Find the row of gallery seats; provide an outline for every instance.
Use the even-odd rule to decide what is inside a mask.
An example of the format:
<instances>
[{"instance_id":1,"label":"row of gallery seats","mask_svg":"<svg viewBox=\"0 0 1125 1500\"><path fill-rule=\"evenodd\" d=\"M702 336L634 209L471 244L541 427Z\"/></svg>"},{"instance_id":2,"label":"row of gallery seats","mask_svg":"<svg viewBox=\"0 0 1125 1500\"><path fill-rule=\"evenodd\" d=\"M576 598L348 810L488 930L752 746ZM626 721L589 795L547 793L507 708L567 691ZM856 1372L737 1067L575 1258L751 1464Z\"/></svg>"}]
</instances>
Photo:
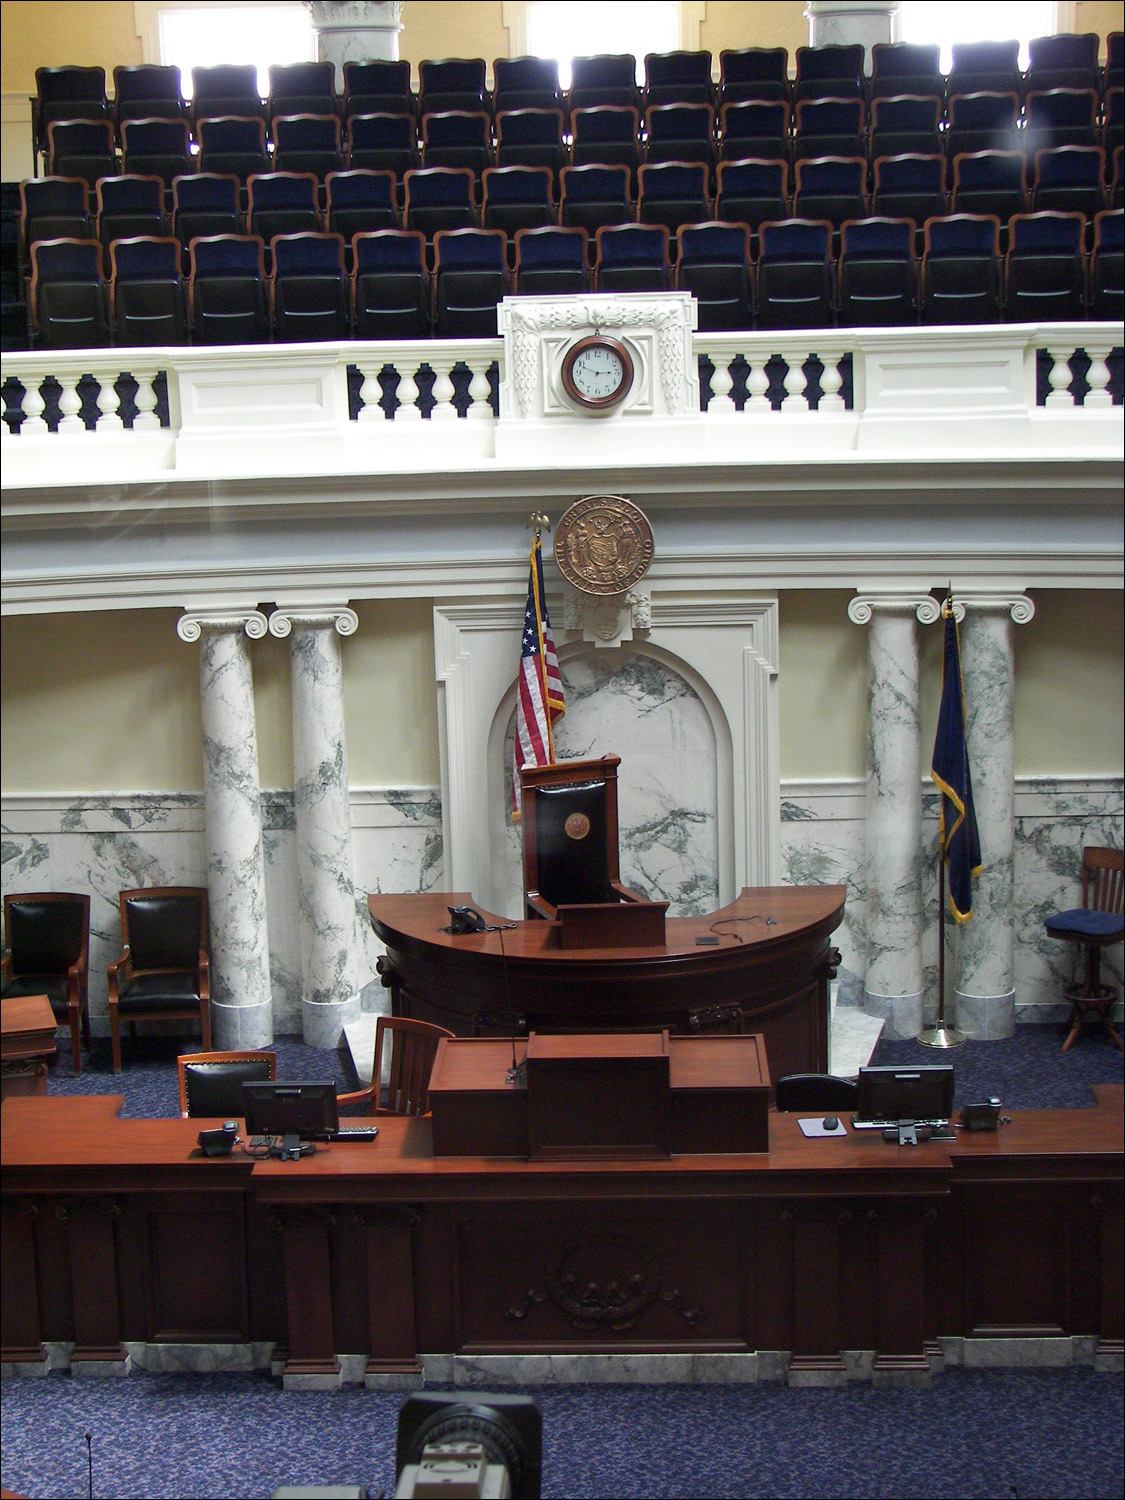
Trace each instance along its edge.
<instances>
[{"instance_id":1,"label":"row of gallery seats","mask_svg":"<svg viewBox=\"0 0 1125 1500\"><path fill-rule=\"evenodd\" d=\"M541 57L500 58L493 62L493 86L489 89L483 58L423 60L416 93L407 61L351 61L343 64L343 93L338 95L332 62L272 65L268 96L261 98L253 64L192 68L192 99L184 100L179 69L168 65L133 65L114 68L114 96L107 96L104 68L71 66L39 68L32 105L36 149L43 151L51 121L80 118L109 118L119 130L125 120L152 117L197 119L205 115L258 115L268 122L280 115L330 113L343 118L376 112L407 113L417 117L448 110L483 111L491 115L527 107L565 110L604 105L644 108L671 103L725 104L746 100L780 100L790 103L825 97L874 99L893 94L935 95L940 99L983 90L1024 94L1058 88L1093 89L1099 96L1125 82L1125 32L1109 34L1105 67L1098 64L1099 39L1095 33L1049 35L1030 41L1028 70L1020 70L1016 40L953 45L950 74L941 73L937 45L875 44L869 77L862 44L796 48L792 78L786 48L726 49L720 54L717 80L711 53L705 50L648 54L644 60L644 85L636 84L636 59L630 54L603 54L573 58L570 89L560 89L558 61Z\"/></svg>"},{"instance_id":2,"label":"row of gallery seats","mask_svg":"<svg viewBox=\"0 0 1125 1500\"><path fill-rule=\"evenodd\" d=\"M250 233L268 244L276 234L325 231L342 235L347 245L358 232L398 228L421 231L430 242L439 231L472 228L499 229L512 238L521 228L582 228L592 238L601 227L632 222L665 226L673 237L680 226L715 220L746 224L756 236L762 222L789 218L828 219L837 230L845 220L869 217L910 218L918 225L950 213L992 213L1001 221L1004 250L1007 223L1014 215L1047 211L1084 214L1091 235L1098 212L1123 205L1122 152L1118 149L1114 182L1103 184L1101 148L1062 147L1038 153L1029 183L1022 159L1000 152L973 153L957 158L952 193L946 190L942 158L911 153L876 160L873 193L867 190L864 162L858 158L822 158L798 163L793 173L784 160L752 159L719 163L714 195L703 163L649 163L638 170L636 195L626 166L563 167L557 201L554 180L547 167L487 168L479 179L467 168L424 168L405 172L401 182L390 172L361 169L330 173L323 184L311 173L251 174L244 190L233 174L193 174L174 178L169 202L161 177L130 174L99 178L93 196L82 177L29 178L19 185L19 245L22 276L30 274L30 248L38 240L66 237L101 241L107 271L111 241L137 235L173 236L183 246L182 267L187 270L187 246L199 235Z\"/></svg>"},{"instance_id":3,"label":"row of gallery seats","mask_svg":"<svg viewBox=\"0 0 1125 1500\"><path fill-rule=\"evenodd\" d=\"M1101 100L1094 89L1059 89L1030 93L1022 103L1015 92L976 92L943 101L936 96L892 95L866 103L860 98L801 99L792 109L786 100L725 103L717 113L710 103L661 104L639 112L635 106L609 105L575 109L567 119L561 110L533 107L499 112L456 110L430 113L417 122L411 113L385 111L349 116L343 124L337 114L304 112L273 117L271 133L260 114L229 114L197 118L137 118L124 121L117 132L111 120L61 119L48 123L43 154L48 175L80 176L92 185L101 177L125 172L161 176L168 187L175 176L195 171L233 173L241 179L269 170L304 171L321 178L346 167L404 172L421 167L464 167L479 175L493 166L541 166L557 176L566 165L617 164L636 172L643 163L703 162L713 174L717 162L752 158L783 159L790 163L826 156L864 157L869 171L878 157L909 152L944 156L950 185L957 156L991 149L1020 154L1029 167L1040 150L1067 146L1103 151L1108 164L1125 137L1125 90L1116 86Z\"/></svg>"},{"instance_id":4,"label":"row of gallery seats","mask_svg":"<svg viewBox=\"0 0 1125 1500\"><path fill-rule=\"evenodd\" d=\"M673 263L667 226L631 224L598 228L591 273L586 230L554 227L518 230L511 246L503 229L439 230L430 247L421 231L393 229L357 233L348 248L340 233L283 233L266 246L260 236L197 236L188 247L188 275L181 270L182 245L172 237L138 236L110 241L108 278L103 276L103 246L95 239L56 238L32 243L28 309L33 348L267 342L496 337L498 304L505 295L607 293L685 290L697 297L701 330L805 328L998 321L1121 320L1124 211L1099 213L1090 256L1085 253L1085 216L1049 212L1011 218L1003 257L1000 221L993 215L952 215L925 222L921 260L915 254L916 225L910 219L862 219L842 224L838 249L828 220L791 219L761 224L755 247L748 225L715 222L679 227Z\"/></svg>"}]
</instances>

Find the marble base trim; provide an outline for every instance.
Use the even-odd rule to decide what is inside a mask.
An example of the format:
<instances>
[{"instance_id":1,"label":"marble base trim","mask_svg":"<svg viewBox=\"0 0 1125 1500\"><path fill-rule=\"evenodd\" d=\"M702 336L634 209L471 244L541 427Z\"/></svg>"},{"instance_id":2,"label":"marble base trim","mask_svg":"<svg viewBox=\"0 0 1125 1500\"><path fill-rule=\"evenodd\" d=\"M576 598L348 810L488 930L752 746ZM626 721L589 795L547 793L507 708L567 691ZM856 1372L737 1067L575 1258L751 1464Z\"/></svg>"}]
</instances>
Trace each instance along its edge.
<instances>
[{"instance_id":1,"label":"marble base trim","mask_svg":"<svg viewBox=\"0 0 1125 1500\"><path fill-rule=\"evenodd\" d=\"M256 1049L269 1046L274 1041L274 1020L272 1000L255 1005L237 1005L212 999L211 1006L213 1045L219 1049Z\"/></svg>"},{"instance_id":2,"label":"marble base trim","mask_svg":"<svg viewBox=\"0 0 1125 1500\"><path fill-rule=\"evenodd\" d=\"M1000 1040L1014 1036L1016 1020L1015 989L998 996L980 996L965 994L955 989L955 1003L954 1018L957 1028L970 1038L976 1040Z\"/></svg>"},{"instance_id":3,"label":"marble base trim","mask_svg":"<svg viewBox=\"0 0 1125 1500\"><path fill-rule=\"evenodd\" d=\"M130 1367L155 1374L238 1373L271 1368L273 1342L256 1342L229 1344L186 1344L126 1342L125 1349Z\"/></svg>"},{"instance_id":4,"label":"marble base trim","mask_svg":"<svg viewBox=\"0 0 1125 1500\"><path fill-rule=\"evenodd\" d=\"M889 1041L914 1039L923 1028L923 992L906 995L884 995L871 992L865 988L863 998L863 1012L884 1021L883 1037Z\"/></svg>"},{"instance_id":5,"label":"marble base trim","mask_svg":"<svg viewBox=\"0 0 1125 1500\"><path fill-rule=\"evenodd\" d=\"M345 1002L314 1002L303 998L301 1003L302 1025L302 1034L305 1045L320 1049L334 1049L339 1045L347 1026L359 1019L361 1013L360 1000L358 994Z\"/></svg>"},{"instance_id":6,"label":"marble base trim","mask_svg":"<svg viewBox=\"0 0 1125 1500\"><path fill-rule=\"evenodd\" d=\"M1102 1354L1097 1337L1092 1335L1050 1337L1022 1337L941 1338L940 1342L944 1368L1065 1368L1073 1365L1098 1367Z\"/></svg>"}]
</instances>

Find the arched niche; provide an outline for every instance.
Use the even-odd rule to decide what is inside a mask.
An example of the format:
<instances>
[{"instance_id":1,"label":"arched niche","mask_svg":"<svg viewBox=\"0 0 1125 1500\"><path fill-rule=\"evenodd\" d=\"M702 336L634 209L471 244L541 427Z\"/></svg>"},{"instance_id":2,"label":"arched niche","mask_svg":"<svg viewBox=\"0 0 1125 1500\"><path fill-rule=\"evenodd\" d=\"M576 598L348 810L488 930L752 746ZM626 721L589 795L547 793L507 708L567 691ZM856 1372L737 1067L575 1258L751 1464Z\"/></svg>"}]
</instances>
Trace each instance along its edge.
<instances>
[{"instance_id":1,"label":"arched niche","mask_svg":"<svg viewBox=\"0 0 1125 1500\"><path fill-rule=\"evenodd\" d=\"M697 745L706 722L710 766L697 775L713 808L715 904L728 902L742 887L776 884L780 877L780 793L778 767L777 598L704 597L663 602L656 595L652 603L652 623L643 641L598 651L579 640L559 645L560 663L594 673L599 681L590 706L595 718L612 697L619 713L632 696L636 721L631 740L644 733L643 715L636 713L638 681L647 673L684 696ZM508 826L509 789L505 781L504 741L512 711L523 619L522 601L437 605L434 612L446 889L471 892L484 907L517 914L519 855L518 831ZM591 720L572 702L557 754L575 758L591 744ZM635 758L632 743L604 744L622 757L626 768ZM649 877L672 882L671 858L667 869L652 862ZM578 663L601 656L626 665L579 667ZM622 869L630 869L633 853L623 838ZM630 815L630 828L642 828L643 806ZM690 869L678 871L679 889L690 888ZM619 733L611 721L606 735Z\"/></svg>"}]
</instances>

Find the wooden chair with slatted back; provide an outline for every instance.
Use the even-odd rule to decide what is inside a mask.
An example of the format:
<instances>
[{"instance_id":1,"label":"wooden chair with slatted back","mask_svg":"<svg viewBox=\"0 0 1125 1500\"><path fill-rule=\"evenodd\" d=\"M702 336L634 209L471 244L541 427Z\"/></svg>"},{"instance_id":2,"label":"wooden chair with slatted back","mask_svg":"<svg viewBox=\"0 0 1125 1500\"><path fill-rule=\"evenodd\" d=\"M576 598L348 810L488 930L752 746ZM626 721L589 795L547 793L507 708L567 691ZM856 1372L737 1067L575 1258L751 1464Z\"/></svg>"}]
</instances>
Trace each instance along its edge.
<instances>
[{"instance_id":1,"label":"wooden chair with slatted back","mask_svg":"<svg viewBox=\"0 0 1125 1500\"><path fill-rule=\"evenodd\" d=\"M337 1096L338 1107L368 1101L370 1115L420 1116L429 1112L429 1082L439 1040L455 1035L447 1029L427 1022L400 1017L381 1016L377 1019L372 1081L365 1089ZM386 1091L386 1104L381 1103L381 1082L383 1067L383 1050L388 1034L390 1038L389 1076Z\"/></svg>"}]
</instances>

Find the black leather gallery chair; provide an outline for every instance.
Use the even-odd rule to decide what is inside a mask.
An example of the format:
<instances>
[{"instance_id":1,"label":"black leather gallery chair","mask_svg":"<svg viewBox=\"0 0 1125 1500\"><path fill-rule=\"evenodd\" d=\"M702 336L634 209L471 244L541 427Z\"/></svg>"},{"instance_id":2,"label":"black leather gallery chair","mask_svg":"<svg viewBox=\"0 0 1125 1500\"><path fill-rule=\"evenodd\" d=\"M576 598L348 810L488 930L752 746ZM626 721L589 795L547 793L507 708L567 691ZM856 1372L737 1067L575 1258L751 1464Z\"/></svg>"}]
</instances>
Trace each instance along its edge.
<instances>
[{"instance_id":1,"label":"black leather gallery chair","mask_svg":"<svg viewBox=\"0 0 1125 1500\"><path fill-rule=\"evenodd\" d=\"M121 1070L120 1023L128 1020L134 1035L136 1022L200 1017L203 1051L211 1049L208 908L206 888L154 887L122 891L119 896L124 952L107 970L110 1026L114 1072Z\"/></svg>"},{"instance_id":2,"label":"black leather gallery chair","mask_svg":"<svg viewBox=\"0 0 1125 1500\"><path fill-rule=\"evenodd\" d=\"M276 1077L276 1054L271 1051L209 1051L182 1055L177 1058L180 1112L182 1118L195 1117L240 1118L243 1112L242 1083L248 1082L273 1081Z\"/></svg>"},{"instance_id":3,"label":"black leather gallery chair","mask_svg":"<svg viewBox=\"0 0 1125 1500\"><path fill-rule=\"evenodd\" d=\"M554 920L559 904L594 904L644 901L644 897L621 884L619 866L617 790L618 756L610 754L599 759L567 761L544 766L525 766L520 771L525 895L528 916Z\"/></svg>"},{"instance_id":4,"label":"black leather gallery chair","mask_svg":"<svg viewBox=\"0 0 1125 1500\"><path fill-rule=\"evenodd\" d=\"M81 1043L89 1048L91 1042L88 1009L88 963L90 899L86 894L59 892L9 893L3 899L5 946L2 962L2 998L11 998L46 994L57 1019L69 1023L75 1075L81 1072Z\"/></svg>"}]
</instances>

